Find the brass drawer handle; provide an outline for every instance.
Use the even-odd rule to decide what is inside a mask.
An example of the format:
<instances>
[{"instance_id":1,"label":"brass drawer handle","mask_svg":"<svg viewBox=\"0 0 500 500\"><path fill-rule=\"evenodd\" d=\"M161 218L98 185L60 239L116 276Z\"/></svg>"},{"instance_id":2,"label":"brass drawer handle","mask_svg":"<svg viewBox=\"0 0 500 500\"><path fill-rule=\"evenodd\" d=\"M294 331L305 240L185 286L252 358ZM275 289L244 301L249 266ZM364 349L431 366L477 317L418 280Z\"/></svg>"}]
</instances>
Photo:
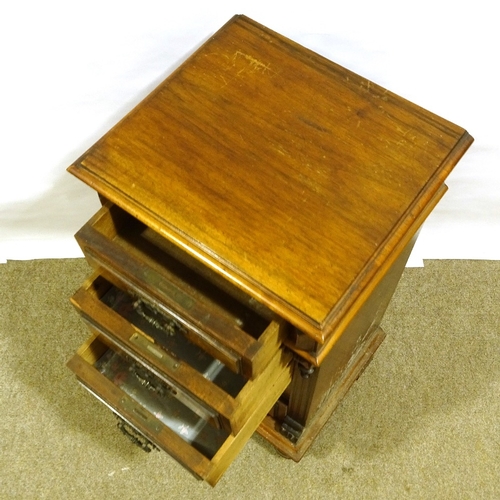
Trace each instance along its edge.
<instances>
[{"instance_id":1,"label":"brass drawer handle","mask_svg":"<svg viewBox=\"0 0 500 500\"><path fill-rule=\"evenodd\" d=\"M129 372L132 373L142 386L152 392L162 397L168 392L175 396L177 394L177 390L172 387L164 382L155 377L152 373L137 363L133 363L129 368Z\"/></svg>"},{"instance_id":2,"label":"brass drawer handle","mask_svg":"<svg viewBox=\"0 0 500 500\"><path fill-rule=\"evenodd\" d=\"M177 321L173 318L170 318L156 311L155 308L142 299L138 298L134 303L133 306L135 310L140 316L157 329L161 330L170 336L174 336L178 332L184 333L185 331L184 327Z\"/></svg>"},{"instance_id":3,"label":"brass drawer handle","mask_svg":"<svg viewBox=\"0 0 500 500\"><path fill-rule=\"evenodd\" d=\"M115 414L118 421L117 424L117 428L133 443L139 447L144 451L148 453L154 450L159 450L156 446L133 427L123 420L119 415Z\"/></svg>"}]
</instances>

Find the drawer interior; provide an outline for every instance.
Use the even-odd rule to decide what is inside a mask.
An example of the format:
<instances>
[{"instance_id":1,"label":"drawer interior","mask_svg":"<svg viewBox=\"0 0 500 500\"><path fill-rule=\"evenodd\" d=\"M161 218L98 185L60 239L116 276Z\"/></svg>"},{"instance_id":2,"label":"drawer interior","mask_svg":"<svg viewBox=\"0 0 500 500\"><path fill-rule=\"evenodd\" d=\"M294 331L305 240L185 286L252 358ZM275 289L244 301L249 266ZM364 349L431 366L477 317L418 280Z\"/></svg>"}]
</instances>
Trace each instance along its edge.
<instances>
[{"instance_id":1,"label":"drawer interior","mask_svg":"<svg viewBox=\"0 0 500 500\"><path fill-rule=\"evenodd\" d=\"M100 277L101 283L98 287L100 291L98 299L153 340L155 344L169 353L176 359L186 363L199 373L203 378L212 382L233 397L237 396L247 381L241 374L232 372L219 360L214 358L199 346L191 341L186 335L186 329L174 320L166 317L141 299L133 296Z\"/></svg>"},{"instance_id":2,"label":"drawer interior","mask_svg":"<svg viewBox=\"0 0 500 500\"><path fill-rule=\"evenodd\" d=\"M109 279L117 276L129 290L141 295L148 303L190 325L192 331L197 330L191 339L233 369L251 378L261 372L280 346L285 334L285 325L281 322L278 328L269 328L275 318L267 310L241 292L229 293L224 287L232 287L211 271L151 229L115 205L107 203L75 236L90 263Z\"/></svg>"},{"instance_id":3,"label":"drawer interior","mask_svg":"<svg viewBox=\"0 0 500 500\"><path fill-rule=\"evenodd\" d=\"M96 272L86 282L72 297L72 301L92 331L96 331L158 377L176 392L174 396L199 415L234 433L238 433L244 425L247 415L257 407L269 381L266 377L266 372L271 373L290 361L292 354L280 348L269 361L264 371L252 380L229 368L187 337L183 327L128 292L118 287Z\"/></svg>"},{"instance_id":4,"label":"drawer interior","mask_svg":"<svg viewBox=\"0 0 500 500\"><path fill-rule=\"evenodd\" d=\"M145 370L136 362L125 354L107 346L99 339L93 341L92 352L86 361L133 400L135 404L129 404L131 411L138 416L139 420L146 422L150 414L155 416L157 420L208 458L212 458L230 434L223 429L215 427L208 421L202 418L176 398L171 388L161 380ZM121 398L120 402L122 406L129 400Z\"/></svg>"},{"instance_id":5,"label":"drawer interior","mask_svg":"<svg viewBox=\"0 0 500 500\"><path fill-rule=\"evenodd\" d=\"M146 380L142 370L132 358L98 334L94 334L84 343L73 357L69 360L68 365L85 387L128 424L153 443L171 455L196 476L206 480L210 485L215 485L219 479L260 424L291 380L291 369L289 360L277 367L267 369L265 375L267 382L266 391L261 394L258 405L250 412L246 414L246 420L240 431L235 435L213 425L209 420L202 418L176 399L170 388L153 374L149 374Z\"/></svg>"},{"instance_id":6,"label":"drawer interior","mask_svg":"<svg viewBox=\"0 0 500 500\"><path fill-rule=\"evenodd\" d=\"M218 285L207 279L206 275L210 275L213 279L217 279L203 266L197 264L195 260L150 228L132 216L115 205L110 205L108 210L102 211L100 217L96 218L92 226L96 230L109 239L116 245L125 250L128 255L136 255L146 264L152 268L158 270L189 297L193 300L207 305L219 316L257 340L267 326L266 320L254 311L241 300L236 299L224 290ZM246 301L255 307L259 305L248 297ZM187 302L186 309L190 308Z\"/></svg>"}]
</instances>

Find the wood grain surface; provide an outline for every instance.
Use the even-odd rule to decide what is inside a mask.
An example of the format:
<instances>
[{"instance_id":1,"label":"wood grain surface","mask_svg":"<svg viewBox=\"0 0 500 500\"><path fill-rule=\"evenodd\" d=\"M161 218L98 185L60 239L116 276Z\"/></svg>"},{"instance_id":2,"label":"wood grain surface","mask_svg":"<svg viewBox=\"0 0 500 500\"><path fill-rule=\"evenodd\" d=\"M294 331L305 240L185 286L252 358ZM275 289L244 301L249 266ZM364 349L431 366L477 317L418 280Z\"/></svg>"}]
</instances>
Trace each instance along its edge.
<instances>
[{"instance_id":1,"label":"wood grain surface","mask_svg":"<svg viewBox=\"0 0 500 500\"><path fill-rule=\"evenodd\" d=\"M285 38L243 16L235 16L129 114L68 169L99 192L317 340L324 343L340 313L354 303L404 237L409 240L416 221L444 183L445 179L473 140L466 131Z\"/></svg>"}]
</instances>

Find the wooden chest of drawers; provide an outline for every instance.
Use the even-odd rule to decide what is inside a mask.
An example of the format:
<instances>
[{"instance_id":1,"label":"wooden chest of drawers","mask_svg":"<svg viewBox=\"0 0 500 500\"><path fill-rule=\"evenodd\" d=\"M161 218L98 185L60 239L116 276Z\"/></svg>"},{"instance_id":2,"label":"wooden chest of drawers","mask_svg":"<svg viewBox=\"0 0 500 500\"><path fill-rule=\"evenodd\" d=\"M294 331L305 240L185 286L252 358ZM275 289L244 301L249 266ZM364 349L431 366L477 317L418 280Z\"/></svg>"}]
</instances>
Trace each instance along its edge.
<instances>
[{"instance_id":1,"label":"wooden chest of drawers","mask_svg":"<svg viewBox=\"0 0 500 500\"><path fill-rule=\"evenodd\" d=\"M92 333L68 364L82 383L119 416L121 429L143 448L163 448L195 475L214 485L255 430L285 455L299 461L348 389L365 367L385 335L379 325L405 265L419 229L445 191L445 178L473 141L465 130L411 103L242 16L235 16L76 162L68 170L98 192L103 207L75 236L95 272L71 298Z\"/></svg>"}]
</instances>

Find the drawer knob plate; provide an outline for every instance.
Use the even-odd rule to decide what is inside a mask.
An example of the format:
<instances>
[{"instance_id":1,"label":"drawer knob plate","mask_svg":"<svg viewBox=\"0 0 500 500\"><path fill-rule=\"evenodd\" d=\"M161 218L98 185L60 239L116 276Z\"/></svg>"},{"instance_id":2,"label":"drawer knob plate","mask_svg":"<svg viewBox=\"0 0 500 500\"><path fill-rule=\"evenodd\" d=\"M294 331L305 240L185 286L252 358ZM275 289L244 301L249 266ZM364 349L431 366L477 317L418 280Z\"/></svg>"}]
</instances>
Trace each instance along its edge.
<instances>
[{"instance_id":1,"label":"drawer knob plate","mask_svg":"<svg viewBox=\"0 0 500 500\"><path fill-rule=\"evenodd\" d=\"M143 351L141 352L147 352L153 354L162 365L171 371L175 370L179 367L180 363L178 360L164 350L157 346L145 336L136 332L131 335L129 340L138 347Z\"/></svg>"}]
</instances>

